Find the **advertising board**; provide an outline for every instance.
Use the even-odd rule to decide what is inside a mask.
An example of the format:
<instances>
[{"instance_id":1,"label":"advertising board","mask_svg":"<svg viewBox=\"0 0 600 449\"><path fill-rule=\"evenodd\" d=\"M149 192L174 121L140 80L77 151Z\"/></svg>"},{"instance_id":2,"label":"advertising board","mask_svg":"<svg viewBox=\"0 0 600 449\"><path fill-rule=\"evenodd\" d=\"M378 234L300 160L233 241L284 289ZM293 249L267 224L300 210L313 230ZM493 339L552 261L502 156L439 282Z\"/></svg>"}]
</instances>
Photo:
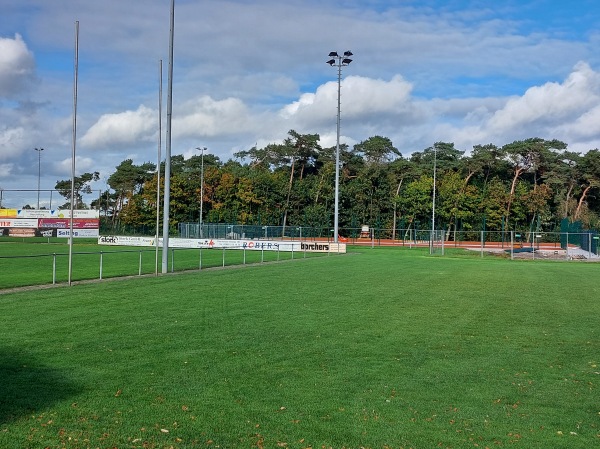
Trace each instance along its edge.
<instances>
[{"instance_id":1,"label":"advertising board","mask_svg":"<svg viewBox=\"0 0 600 449\"><path fill-rule=\"evenodd\" d=\"M73 238L93 238L99 236L99 229L73 229ZM70 237L70 229L57 229L57 237L61 237L66 238Z\"/></svg>"},{"instance_id":2,"label":"advertising board","mask_svg":"<svg viewBox=\"0 0 600 449\"><path fill-rule=\"evenodd\" d=\"M340 243L338 244L327 242L278 241L246 240L210 239L193 239L169 238L169 248L226 249L232 249L258 251L310 252L335 253L346 253L346 243ZM110 236L100 236L98 239L98 245L144 246L155 246L155 239L150 237ZM162 238L159 238L158 246L162 246Z\"/></svg>"},{"instance_id":3,"label":"advertising board","mask_svg":"<svg viewBox=\"0 0 600 449\"><path fill-rule=\"evenodd\" d=\"M0 228L34 228L34 229L38 227L38 219L20 219L4 218L0 218Z\"/></svg>"}]
</instances>

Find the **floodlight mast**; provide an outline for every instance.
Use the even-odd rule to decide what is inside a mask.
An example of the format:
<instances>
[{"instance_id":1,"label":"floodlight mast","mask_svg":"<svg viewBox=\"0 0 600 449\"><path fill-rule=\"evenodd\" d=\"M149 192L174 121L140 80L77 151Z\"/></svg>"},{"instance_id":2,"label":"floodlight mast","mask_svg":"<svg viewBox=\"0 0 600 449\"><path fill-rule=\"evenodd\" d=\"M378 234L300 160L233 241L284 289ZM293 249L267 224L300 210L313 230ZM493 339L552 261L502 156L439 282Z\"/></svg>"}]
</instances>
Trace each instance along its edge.
<instances>
[{"instance_id":1,"label":"floodlight mast","mask_svg":"<svg viewBox=\"0 0 600 449\"><path fill-rule=\"evenodd\" d=\"M341 56L335 51L330 52L328 56L333 59L328 60L327 62L330 66L334 66L338 68L338 81L337 104L337 119L336 142L335 182L334 220L334 243L338 243L339 225L339 188L340 152L340 129L341 107L341 70L343 66L348 66L353 60L349 58L354 54L348 50Z\"/></svg>"}]
</instances>

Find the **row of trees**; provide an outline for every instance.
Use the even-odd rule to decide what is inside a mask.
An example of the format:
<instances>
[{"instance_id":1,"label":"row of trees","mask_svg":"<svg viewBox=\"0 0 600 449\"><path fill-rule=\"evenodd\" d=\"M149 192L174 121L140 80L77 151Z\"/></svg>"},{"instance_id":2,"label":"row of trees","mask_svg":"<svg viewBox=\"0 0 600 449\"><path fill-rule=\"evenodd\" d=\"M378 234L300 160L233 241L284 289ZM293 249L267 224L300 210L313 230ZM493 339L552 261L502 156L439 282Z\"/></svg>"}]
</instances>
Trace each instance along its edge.
<instances>
[{"instance_id":1,"label":"row of trees","mask_svg":"<svg viewBox=\"0 0 600 449\"><path fill-rule=\"evenodd\" d=\"M340 149L340 229L357 228L364 224L380 228L411 228L429 229L431 225L435 166L436 206L436 228L449 230L502 230L517 229L555 230L562 219L581 221L588 227L598 226L600 203L597 196L600 187L600 151L595 149L582 154L569 151L562 141L536 138L513 142L500 147L492 144L474 146L468 154L451 143L439 142L405 159L387 137L373 136L350 148L343 144ZM171 164L170 223L199 221L200 191L204 192L203 204L204 222L294 226L330 227L333 223L335 148L321 148L318 134L301 134L291 129L283 142L239 152L226 162L211 154L204 155L204 187L200 186L201 157L173 156ZM120 163L108 178L109 188L91 206L100 209L113 226L145 227L153 230L156 219L156 165L148 162L138 166L129 159ZM82 189L99 174L82 175Z\"/></svg>"}]
</instances>

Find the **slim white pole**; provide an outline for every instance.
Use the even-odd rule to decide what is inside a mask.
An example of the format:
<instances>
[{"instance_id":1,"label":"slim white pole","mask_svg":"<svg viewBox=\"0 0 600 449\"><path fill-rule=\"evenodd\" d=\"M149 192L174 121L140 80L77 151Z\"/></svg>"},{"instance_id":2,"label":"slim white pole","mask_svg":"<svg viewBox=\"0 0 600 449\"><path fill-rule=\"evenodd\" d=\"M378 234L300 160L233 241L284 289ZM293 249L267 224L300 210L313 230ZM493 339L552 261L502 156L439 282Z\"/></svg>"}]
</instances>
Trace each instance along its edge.
<instances>
[{"instance_id":1,"label":"slim white pole","mask_svg":"<svg viewBox=\"0 0 600 449\"><path fill-rule=\"evenodd\" d=\"M39 211L40 207L40 190L41 170L41 152L44 151L44 148L34 148L35 151L38 152L38 176L37 197L37 208Z\"/></svg>"},{"instance_id":2,"label":"slim white pole","mask_svg":"<svg viewBox=\"0 0 600 449\"><path fill-rule=\"evenodd\" d=\"M200 196L201 194L200 205L200 228L199 230L200 234L200 238L203 238L203 199L204 171L204 150L207 149L203 147L202 149L201 160L201 191Z\"/></svg>"},{"instance_id":3,"label":"slim white pole","mask_svg":"<svg viewBox=\"0 0 600 449\"><path fill-rule=\"evenodd\" d=\"M436 176L437 154L437 149L434 144L434 155L433 178L433 184L432 207L432 216L431 237L430 250L430 254L433 254L434 249L433 247L434 243L435 231L435 213L436 191Z\"/></svg>"},{"instance_id":4,"label":"slim white pole","mask_svg":"<svg viewBox=\"0 0 600 449\"><path fill-rule=\"evenodd\" d=\"M156 248L155 255L155 274L158 275L159 234L160 220L160 170L161 158L162 136L162 93L163 75L162 58L159 62L159 84L158 107L158 139L157 162L157 185L156 208L156 223L155 244Z\"/></svg>"},{"instance_id":5,"label":"slim white pole","mask_svg":"<svg viewBox=\"0 0 600 449\"><path fill-rule=\"evenodd\" d=\"M73 113L72 136L72 150L71 173L71 200L70 215L69 238L69 250L68 273L68 285L72 285L72 264L73 242L73 222L76 197L75 186L75 170L76 141L77 119L77 99L78 77L78 63L79 29L79 21L75 21L75 43L74 66L74 77L73 100Z\"/></svg>"},{"instance_id":6,"label":"slim white pole","mask_svg":"<svg viewBox=\"0 0 600 449\"><path fill-rule=\"evenodd\" d=\"M171 0L170 29L169 57L168 74L167 114L166 141L165 172L163 219L162 273L168 273L169 226L170 198L170 181L171 159L171 132L172 110L173 63L174 20L174 10L175 0Z\"/></svg>"}]
</instances>

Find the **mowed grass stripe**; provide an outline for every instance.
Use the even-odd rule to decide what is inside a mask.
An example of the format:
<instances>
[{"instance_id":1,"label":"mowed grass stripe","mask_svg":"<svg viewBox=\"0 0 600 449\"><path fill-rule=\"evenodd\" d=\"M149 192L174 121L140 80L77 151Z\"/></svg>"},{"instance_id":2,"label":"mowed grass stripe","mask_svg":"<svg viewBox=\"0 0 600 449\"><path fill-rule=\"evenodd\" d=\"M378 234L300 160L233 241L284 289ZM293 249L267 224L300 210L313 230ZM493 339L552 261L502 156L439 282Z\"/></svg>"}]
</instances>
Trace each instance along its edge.
<instances>
[{"instance_id":1,"label":"mowed grass stripe","mask_svg":"<svg viewBox=\"0 0 600 449\"><path fill-rule=\"evenodd\" d=\"M592 264L534 263L490 259L429 257L423 250L355 249L353 254L277 264L85 285L0 296L0 315L3 321L1 350L0 447L92 447L313 447L506 447L591 447L600 440L599 378L600 346L596 322L599 310L598 266Z\"/></svg>"}]
</instances>

